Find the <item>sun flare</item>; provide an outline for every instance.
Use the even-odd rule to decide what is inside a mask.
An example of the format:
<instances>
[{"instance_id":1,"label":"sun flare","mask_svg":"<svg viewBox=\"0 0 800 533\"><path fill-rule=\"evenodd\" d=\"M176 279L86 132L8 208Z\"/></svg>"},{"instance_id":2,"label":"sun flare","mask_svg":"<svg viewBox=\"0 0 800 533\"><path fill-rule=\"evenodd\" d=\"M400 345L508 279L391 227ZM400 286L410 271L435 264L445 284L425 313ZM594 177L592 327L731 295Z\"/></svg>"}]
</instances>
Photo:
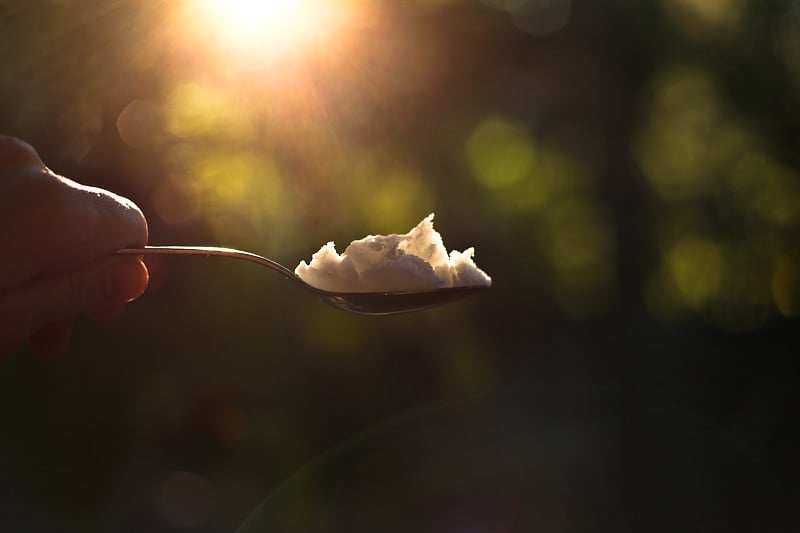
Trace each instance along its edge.
<instances>
[{"instance_id":1,"label":"sun flare","mask_svg":"<svg viewBox=\"0 0 800 533\"><path fill-rule=\"evenodd\" d=\"M252 36L273 31L279 29L296 30L302 26L307 15L303 0L197 0L199 10L209 18L209 22L220 25L220 28L235 34L243 32Z\"/></svg>"},{"instance_id":2,"label":"sun flare","mask_svg":"<svg viewBox=\"0 0 800 533\"><path fill-rule=\"evenodd\" d=\"M332 29L332 2L320 0L192 0L190 6L196 29L219 51L242 58L258 57L263 61L285 56L289 52L305 50L311 43L323 41Z\"/></svg>"}]
</instances>

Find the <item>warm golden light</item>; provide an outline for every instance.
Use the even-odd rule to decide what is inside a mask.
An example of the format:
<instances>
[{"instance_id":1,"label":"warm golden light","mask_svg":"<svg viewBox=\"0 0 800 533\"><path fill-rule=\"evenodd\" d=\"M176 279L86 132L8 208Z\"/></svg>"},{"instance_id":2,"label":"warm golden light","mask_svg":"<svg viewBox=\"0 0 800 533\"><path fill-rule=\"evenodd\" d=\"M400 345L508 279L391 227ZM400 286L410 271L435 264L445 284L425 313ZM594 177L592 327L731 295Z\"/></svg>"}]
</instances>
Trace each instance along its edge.
<instances>
[{"instance_id":1,"label":"warm golden light","mask_svg":"<svg viewBox=\"0 0 800 533\"><path fill-rule=\"evenodd\" d=\"M307 48L310 44L324 40L335 26L333 22L334 15L333 2L324 2L320 0L191 0L189 7L195 28L204 38L205 44L210 44L219 52L249 61L254 60L264 63Z\"/></svg>"},{"instance_id":2,"label":"warm golden light","mask_svg":"<svg viewBox=\"0 0 800 533\"><path fill-rule=\"evenodd\" d=\"M301 0L197 0L199 8L214 20L228 29L235 32L243 31L247 34L259 34L262 30L266 31L295 26L303 22L304 14Z\"/></svg>"}]
</instances>

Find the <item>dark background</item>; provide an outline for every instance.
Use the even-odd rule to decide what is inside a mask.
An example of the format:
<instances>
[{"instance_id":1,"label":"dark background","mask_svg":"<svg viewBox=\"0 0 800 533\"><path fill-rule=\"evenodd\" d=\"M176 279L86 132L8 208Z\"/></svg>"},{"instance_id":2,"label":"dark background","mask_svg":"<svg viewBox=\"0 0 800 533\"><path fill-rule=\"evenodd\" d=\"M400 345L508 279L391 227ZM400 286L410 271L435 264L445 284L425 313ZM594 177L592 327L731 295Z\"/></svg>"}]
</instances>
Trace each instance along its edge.
<instances>
[{"instance_id":1,"label":"dark background","mask_svg":"<svg viewBox=\"0 0 800 533\"><path fill-rule=\"evenodd\" d=\"M80 322L67 354L47 360L24 351L0 362L0 529L11 531L235 531L273 531L795 531L800 529L796 421L800 295L800 4L786 0L573 0L350 2L346 26L330 38L278 53L265 47L234 52L224 37L191 21L191 1L0 1L0 130L32 142L50 168L83 183L104 187L135 200L149 218L151 243L216 245L249 249L292 267L331 239L340 247L367 234L405 232L432 211L449 248L476 247L476 262L494 278L491 292L430 312L383 318L350 316L318 303L265 269L225 259L181 258L151 260L151 290L113 323Z\"/></svg>"}]
</instances>

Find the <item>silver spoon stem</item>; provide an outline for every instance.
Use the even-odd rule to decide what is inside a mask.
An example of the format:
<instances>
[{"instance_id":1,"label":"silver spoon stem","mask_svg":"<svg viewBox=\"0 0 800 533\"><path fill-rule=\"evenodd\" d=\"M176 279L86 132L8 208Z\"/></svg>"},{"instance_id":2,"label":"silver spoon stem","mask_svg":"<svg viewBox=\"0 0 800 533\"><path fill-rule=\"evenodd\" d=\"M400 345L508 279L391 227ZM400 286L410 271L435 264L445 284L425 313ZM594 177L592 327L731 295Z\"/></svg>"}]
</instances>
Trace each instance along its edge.
<instances>
[{"instance_id":1,"label":"silver spoon stem","mask_svg":"<svg viewBox=\"0 0 800 533\"><path fill-rule=\"evenodd\" d=\"M292 271L280 264L272 260L250 252L236 249L221 247L193 246L148 246L141 248L128 248L117 251L118 254L127 254L138 255L142 254L153 255L186 255L219 256L241 259L257 263L267 267L293 281L304 283Z\"/></svg>"}]
</instances>

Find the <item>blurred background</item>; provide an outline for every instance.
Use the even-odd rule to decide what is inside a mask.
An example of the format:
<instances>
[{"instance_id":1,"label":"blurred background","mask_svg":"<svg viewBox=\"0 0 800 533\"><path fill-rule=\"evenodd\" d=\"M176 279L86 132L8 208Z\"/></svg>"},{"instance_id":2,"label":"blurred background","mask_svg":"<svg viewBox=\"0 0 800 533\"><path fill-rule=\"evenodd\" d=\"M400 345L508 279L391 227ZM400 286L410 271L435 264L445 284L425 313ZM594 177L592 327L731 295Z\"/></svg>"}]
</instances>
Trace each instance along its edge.
<instances>
[{"instance_id":1,"label":"blurred background","mask_svg":"<svg viewBox=\"0 0 800 533\"><path fill-rule=\"evenodd\" d=\"M33 143L50 168L83 183L103 187L133 199L149 218L151 244L217 245L251 250L293 267L329 240L344 246L368 234L405 233L431 211L449 249L476 248L476 263L493 277L493 289L473 299L429 312L382 318L357 317L326 307L259 266L216 258L152 258L150 291L113 323L80 322L66 355L46 360L25 352L0 361L0 529L11 531L369 531L794 531L800 530L796 421L800 344L800 2L793 0L260 0L0 0L0 130Z\"/></svg>"}]
</instances>

